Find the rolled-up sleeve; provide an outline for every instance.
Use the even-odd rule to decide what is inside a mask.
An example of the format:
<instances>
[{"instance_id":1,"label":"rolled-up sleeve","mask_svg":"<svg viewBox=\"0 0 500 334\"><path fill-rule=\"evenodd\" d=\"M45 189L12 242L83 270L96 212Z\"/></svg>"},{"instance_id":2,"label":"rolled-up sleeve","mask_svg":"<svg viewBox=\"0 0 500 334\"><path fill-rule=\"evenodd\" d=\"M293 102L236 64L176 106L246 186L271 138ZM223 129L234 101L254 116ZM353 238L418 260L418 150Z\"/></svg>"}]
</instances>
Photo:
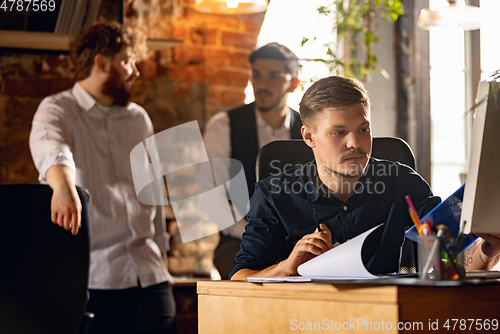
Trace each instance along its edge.
<instances>
[{"instance_id":1,"label":"rolled-up sleeve","mask_svg":"<svg viewBox=\"0 0 500 334\"><path fill-rule=\"evenodd\" d=\"M46 182L45 176L48 169L54 165L64 165L74 170L76 170L72 152L72 139L69 121L65 116L64 108L52 101L52 97L48 97L41 102L34 116L29 141L30 149L34 163L39 173L39 181Z\"/></svg>"}]
</instances>

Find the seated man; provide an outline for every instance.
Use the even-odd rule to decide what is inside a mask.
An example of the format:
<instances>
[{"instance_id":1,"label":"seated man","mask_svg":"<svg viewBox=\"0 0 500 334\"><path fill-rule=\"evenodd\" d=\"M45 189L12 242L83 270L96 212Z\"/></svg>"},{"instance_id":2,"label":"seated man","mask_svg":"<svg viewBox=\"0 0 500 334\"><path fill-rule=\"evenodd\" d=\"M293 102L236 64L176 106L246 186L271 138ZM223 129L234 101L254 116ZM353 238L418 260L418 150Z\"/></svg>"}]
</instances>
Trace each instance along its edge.
<instances>
[{"instance_id":1,"label":"seated man","mask_svg":"<svg viewBox=\"0 0 500 334\"><path fill-rule=\"evenodd\" d=\"M217 113L208 123L204 135L205 147L210 158L232 158L240 161L243 165L249 195L251 196L254 190L256 179L255 165L259 149L273 140L296 139L301 139L301 123L299 114L286 104L289 93L294 91L299 83L298 74L298 59L294 53L286 47L277 43L269 43L253 51L248 58L251 68L251 79L255 98L254 102L226 112ZM234 260L239 250L243 232L247 223L246 219L242 219L235 224L221 231L220 236L220 242L214 253L214 263L220 274L222 279L228 279L228 275L233 267ZM244 214L246 207L234 206L235 209ZM232 167L228 166L226 172L229 176Z\"/></svg>"},{"instance_id":2,"label":"seated man","mask_svg":"<svg viewBox=\"0 0 500 334\"><path fill-rule=\"evenodd\" d=\"M302 135L306 143L312 148L315 160L303 166L263 180L256 185L256 189L250 203L250 210L247 216L248 222L239 253L235 261L235 265L230 275L233 280L244 279L250 276L283 276L298 275L297 270L299 265L333 248L335 243L342 243L380 224L384 225L367 238L362 254L363 261L367 269L375 275L396 272L399 266L400 252L404 239L404 231L412 225L404 195L410 195L420 216L424 215L439 203L440 199L434 196L428 184L413 170L405 165L371 157L372 142L369 98L362 84L358 80L334 76L318 80L306 91L300 104L300 114L302 121ZM316 229L312 209L316 211L321 230Z\"/></svg>"}]
</instances>

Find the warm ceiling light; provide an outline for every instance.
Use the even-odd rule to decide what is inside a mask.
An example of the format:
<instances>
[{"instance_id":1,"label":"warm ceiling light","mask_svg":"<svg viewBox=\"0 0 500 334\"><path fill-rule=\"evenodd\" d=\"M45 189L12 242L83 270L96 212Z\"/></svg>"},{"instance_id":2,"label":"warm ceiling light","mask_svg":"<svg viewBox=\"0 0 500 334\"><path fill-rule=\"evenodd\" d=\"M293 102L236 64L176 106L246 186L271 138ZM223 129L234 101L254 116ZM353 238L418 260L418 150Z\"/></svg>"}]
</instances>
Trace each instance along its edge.
<instances>
[{"instance_id":1,"label":"warm ceiling light","mask_svg":"<svg viewBox=\"0 0 500 334\"><path fill-rule=\"evenodd\" d=\"M449 0L448 2L444 1L444 6L440 8L432 10L428 8L421 10L418 21L418 27L428 30L433 27L459 27L465 30L474 30L480 28L480 11L479 7L466 5L464 0L456 0L458 1Z\"/></svg>"},{"instance_id":2,"label":"warm ceiling light","mask_svg":"<svg viewBox=\"0 0 500 334\"><path fill-rule=\"evenodd\" d=\"M194 5L194 9L201 12L217 14L249 14L265 12L267 10L268 4L266 0L196 0Z\"/></svg>"}]
</instances>

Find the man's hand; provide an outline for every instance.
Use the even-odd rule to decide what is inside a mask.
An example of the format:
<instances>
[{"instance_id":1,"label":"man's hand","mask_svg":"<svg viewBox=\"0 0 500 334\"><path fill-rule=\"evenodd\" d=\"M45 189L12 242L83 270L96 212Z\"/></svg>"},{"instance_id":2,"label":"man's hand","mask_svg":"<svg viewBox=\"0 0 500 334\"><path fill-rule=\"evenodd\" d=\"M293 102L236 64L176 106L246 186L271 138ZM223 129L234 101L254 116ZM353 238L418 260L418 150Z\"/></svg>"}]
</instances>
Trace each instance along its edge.
<instances>
[{"instance_id":1,"label":"man's hand","mask_svg":"<svg viewBox=\"0 0 500 334\"><path fill-rule=\"evenodd\" d=\"M53 194L51 204L51 218L54 223L67 230L71 229L71 233L75 236L78 232L78 230L81 226L81 211L82 209L81 202L76 189L74 179L74 171L68 167L60 165L54 165L46 172L46 179L53 190Z\"/></svg>"},{"instance_id":2,"label":"man's hand","mask_svg":"<svg viewBox=\"0 0 500 334\"><path fill-rule=\"evenodd\" d=\"M80 199L75 187L72 189L64 189L54 190L51 203L51 218L54 223L67 230L71 229L71 233L75 236L78 232L78 230L81 226L81 211L82 209Z\"/></svg>"},{"instance_id":3,"label":"man's hand","mask_svg":"<svg viewBox=\"0 0 500 334\"><path fill-rule=\"evenodd\" d=\"M331 232L324 224L320 224L321 232L316 229L314 233L306 235L297 242L289 257L285 260L262 270L241 269L232 276L230 280L246 280L248 277L255 276L271 277L276 276L294 276L298 275L297 270L298 266L323 253L333 248L333 245L331 241Z\"/></svg>"},{"instance_id":4,"label":"man's hand","mask_svg":"<svg viewBox=\"0 0 500 334\"><path fill-rule=\"evenodd\" d=\"M289 276L298 275L297 270L298 266L323 253L333 248L333 245L331 241L331 231L324 224L320 224L322 231L318 232L317 228L314 233L306 235L297 242L289 257L285 260L278 264L279 270L284 272L284 276Z\"/></svg>"},{"instance_id":5,"label":"man's hand","mask_svg":"<svg viewBox=\"0 0 500 334\"><path fill-rule=\"evenodd\" d=\"M476 241L463 251L461 255L464 256L465 268L467 270L490 270L499 262L500 256L500 235L482 234L476 233L477 236L481 238Z\"/></svg>"},{"instance_id":6,"label":"man's hand","mask_svg":"<svg viewBox=\"0 0 500 334\"><path fill-rule=\"evenodd\" d=\"M481 252L482 250L483 254L489 257L495 257L499 255L500 253L500 235L496 234L497 235L489 234L475 234L478 236L482 238L483 240L481 247Z\"/></svg>"}]
</instances>

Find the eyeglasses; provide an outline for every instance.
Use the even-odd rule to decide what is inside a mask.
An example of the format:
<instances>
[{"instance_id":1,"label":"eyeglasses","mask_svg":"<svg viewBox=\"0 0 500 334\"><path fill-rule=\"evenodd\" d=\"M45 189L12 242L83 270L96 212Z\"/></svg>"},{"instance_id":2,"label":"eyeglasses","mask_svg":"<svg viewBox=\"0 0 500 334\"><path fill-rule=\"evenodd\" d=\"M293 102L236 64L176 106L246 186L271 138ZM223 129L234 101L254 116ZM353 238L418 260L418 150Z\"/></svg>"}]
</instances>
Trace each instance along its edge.
<instances>
[{"instance_id":1,"label":"eyeglasses","mask_svg":"<svg viewBox=\"0 0 500 334\"><path fill-rule=\"evenodd\" d=\"M262 82L279 83L291 80L292 78L291 74L282 72L274 71L269 72L268 75L261 74L261 73L256 71L252 71L251 80L253 82Z\"/></svg>"}]
</instances>

